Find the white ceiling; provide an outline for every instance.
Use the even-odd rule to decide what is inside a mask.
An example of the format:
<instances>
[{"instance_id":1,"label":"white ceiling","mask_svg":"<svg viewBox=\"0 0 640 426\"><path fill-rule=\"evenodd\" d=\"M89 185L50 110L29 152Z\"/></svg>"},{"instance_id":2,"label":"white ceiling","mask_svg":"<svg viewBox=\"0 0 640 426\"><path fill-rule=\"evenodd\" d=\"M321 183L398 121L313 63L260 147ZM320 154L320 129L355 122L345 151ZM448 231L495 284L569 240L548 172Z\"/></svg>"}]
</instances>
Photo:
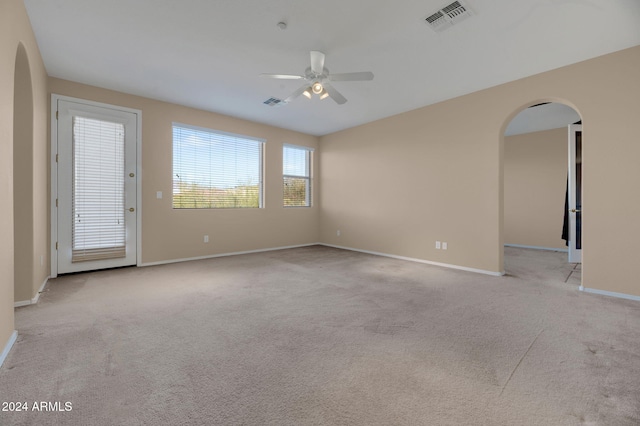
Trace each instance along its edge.
<instances>
[{"instance_id":1,"label":"white ceiling","mask_svg":"<svg viewBox=\"0 0 640 426\"><path fill-rule=\"evenodd\" d=\"M423 22L424 18L447 4L452 0L325 0L321 2L306 0L24 0L49 75L55 77L203 109L315 135L326 134L587 59L640 44L640 0L465 0L476 15L438 34ZM372 71L376 78L369 82L334 82L334 86L349 100L342 106L330 100L299 98L287 105L270 107L262 103L271 97L284 99L300 86L300 81L259 78L260 73L302 74L309 63L309 50L320 50L326 54L326 67L333 73ZM285 21L289 28L280 31L277 22Z\"/></svg>"}]
</instances>

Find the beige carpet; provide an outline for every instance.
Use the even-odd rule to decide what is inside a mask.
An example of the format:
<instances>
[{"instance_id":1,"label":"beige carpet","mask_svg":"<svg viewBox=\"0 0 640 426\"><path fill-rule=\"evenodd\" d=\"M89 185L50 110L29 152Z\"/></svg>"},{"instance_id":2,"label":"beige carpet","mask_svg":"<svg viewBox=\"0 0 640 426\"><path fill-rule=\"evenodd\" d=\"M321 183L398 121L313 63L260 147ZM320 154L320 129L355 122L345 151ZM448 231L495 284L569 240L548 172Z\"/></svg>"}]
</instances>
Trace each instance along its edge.
<instances>
[{"instance_id":1,"label":"beige carpet","mask_svg":"<svg viewBox=\"0 0 640 426\"><path fill-rule=\"evenodd\" d=\"M554 425L640 425L640 303L578 292L565 254L506 248L507 277L494 277L317 246L304 248L152 267L124 269L72 275L52 280L36 306L16 309L18 340L0 372L0 401L47 402L72 402L72 412L0 412L1 425Z\"/></svg>"}]
</instances>

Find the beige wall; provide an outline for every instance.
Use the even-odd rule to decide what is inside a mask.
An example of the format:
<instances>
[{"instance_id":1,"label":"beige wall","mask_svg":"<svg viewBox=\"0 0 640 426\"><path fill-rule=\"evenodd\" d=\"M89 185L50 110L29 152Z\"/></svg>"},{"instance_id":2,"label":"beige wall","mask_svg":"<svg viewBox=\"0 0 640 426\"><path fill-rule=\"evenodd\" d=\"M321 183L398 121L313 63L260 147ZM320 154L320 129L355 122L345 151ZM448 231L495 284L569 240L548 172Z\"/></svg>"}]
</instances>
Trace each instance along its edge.
<instances>
[{"instance_id":1,"label":"beige wall","mask_svg":"<svg viewBox=\"0 0 640 426\"><path fill-rule=\"evenodd\" d=\"M47 160L47 76L22 0L3 0L0 4L0 150L0 197L4 202L0 215L0 316L0 351L4 347L14 329L14 218L13 214L14 172L14 86L18 87L16 96L27 96L31 91L32 100L19 99L16 103L19 108L32 106L32 119L16 118L16 143L21 149L20 160L30 171L21 176L25 182L16 182L16 188L22 192L17 201L25 204L16 207L18 212L23 208L31 212L30 218L18 226L21 234L16 236L21 244L15 264L21 278L18 288L20 295L29 299L33 298L48 275L48 258ZM21 43L24 49L22 58L18 62L17 68L21 74L15 76L17 52ZM30 79L31 90L24 90L24 86L29 84ZM44 265L40 264L40 255L45 259ZM23 75L29 69L29 76Z\"/></svg>"},{"instance_id":2,"label":"beige wall","mask_svg":"<svg viewBox=\"0 0 640 426\"><path fill-rule=\"evenodd\" d=\"M20 45L16 57L13 118L13 180L14 236L14 301L20 301L29 300L33 297L32 292L33 254L33 153L33 102L31 77L27 55L23 45Z\"/></svg>"},{"instance_id":3,"label":"beige wall","mask_svg":"<svg viewBox=\"0 0 640 426\"><path fill-rule=\"evenodd\" d=\"M498 169L497 149L471 129L465 134L458 134L452 141L448 129L461 129L460 122L469 118L458 113L460 99L422 110L415 111L321 138L321 165L322 241L330 244L427 260L492 271L499 269L493 252L487 249L498 242L498 199L492 199L490 181L497 181ZM448 250L435 250L435 240L448 242Z\"/></svg>"},{"instance_id":4,"label":"beige wall","mask_svg":"<svg viewBox=\"0 0 640 426\"><path fill-rule=\"evenodd\" d=\"M564 128L542 131L505 137L504 154L504 239L506 244L551 248L566 249L565 241L561 238L563 225L567 175L568 130Z\"/></svg>"},{"instance_id":5,"label":"beige wall","mask_svg":"<svg viewBox=\"0 0 640 426\"><path fill-rule=\"evenodd\" d=\"M52 93L142 110L142 263L150 263L236 252L315 243L319 236L319 210L317 198L311 208L282 208L282 143L296 144L316 148L319 141L316 137L230 117L158 101L51 78L48 85ZM171 127L173 122L181 123L266 139L265 150L265 209L194 210L174 210L171 204L172 182L172 136ZM313 193L317 194L319 180L315 179ZM157 199L156 191L163 191L163 199ZM203 235L209 235L210 243L203 243ZM314 170L317 170L317 155L315 155Z\"/></svg>"},{"instance_id":6,"label":"beige wall","mask_svg":"<svg viewBox=\"0 0 640 426\"><path fill-rule=\"evenodd\" d=\"M321 138L321 242L498 272L503 271L503 180L504 130L512 118L526 106L545 101L557 101L573 106L583 119L584 212L583 217L583 282L586 287L640 296L640 286L635 269L637 253L636 243L640 236L640 200L630 195L636 193L640 175L636 162L640 151L635 123L640 115L640 80L637 75L640 64L639 46L558 69L326 136ZM433 248L436 240L449 242L449 249L445 251ZM338 228L343 235L335 236Z\"/></svg>"}]
</instances>

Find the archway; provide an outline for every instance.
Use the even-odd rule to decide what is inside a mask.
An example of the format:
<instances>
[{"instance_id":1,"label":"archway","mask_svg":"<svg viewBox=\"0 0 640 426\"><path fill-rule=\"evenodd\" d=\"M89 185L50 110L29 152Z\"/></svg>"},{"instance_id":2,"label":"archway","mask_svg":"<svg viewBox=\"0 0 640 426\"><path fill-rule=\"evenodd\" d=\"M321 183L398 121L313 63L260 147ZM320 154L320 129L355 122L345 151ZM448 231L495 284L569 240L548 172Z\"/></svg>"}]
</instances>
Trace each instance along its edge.
<instances>
[{"instance_id":1,"label":"archway","mask_svg":"<svg viewBox=\"0 0 640 426\"><path fill-rule=\"evenodd\" d=\"M13 150L13 200L14 222L14 301L26 303L32 299L34 237L33 232L33 121L34 115L32 81L28 57L24 46L20 43L17 50L15 62L14 87Z\"/></svg>"},{"instance_id":2,"label":"archway","mask_svg":"<svg viewBox=\"0 0 640 426\"><path fill-rule=\"evenodd\" d=\"M581 121L580 113L570 103L560 100L548 99L530 102L514 111L504 123L501 133L501 155L502 171L501 194L501 247L505 271L509 273L509 261L515 255L528 256L535 261L551 258L549 252L556 252L553 259L567 262L567 257L558 252L567 252L565 231L567 186L569 125ZM580 285L579 266L566 264L561 273L566 282L571 276L573 268L578 271L571 280ZM535 269L537 263L533 262L530 266Z\"/></svg>"}]
</instances>

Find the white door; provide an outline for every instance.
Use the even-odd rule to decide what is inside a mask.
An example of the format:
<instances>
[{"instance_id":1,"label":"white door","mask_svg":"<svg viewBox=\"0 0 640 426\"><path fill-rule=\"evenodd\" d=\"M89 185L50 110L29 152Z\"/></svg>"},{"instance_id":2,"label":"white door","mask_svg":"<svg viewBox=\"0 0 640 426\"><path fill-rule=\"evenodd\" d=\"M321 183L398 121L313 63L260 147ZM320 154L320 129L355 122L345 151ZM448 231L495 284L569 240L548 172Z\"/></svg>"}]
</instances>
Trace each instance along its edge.
<instances>
[{"instance_id":1,"label":"white door","mask_svg":"<svg viewBox=\"0 0 640 426\"><path fill-rule=\"evenodd\" d=\"M55 177L57 197L55 213L57 232L56 271L52 274L93 270L137 264L137 172L136 167L138 114L120 109L61 99L57 99L57 149Z\"/></svg>"},{"instance_id":2,"label":"white door","mask_svg":"<svg viewBox=\"0 0 640 426\"><path fill-rule=\"evenodd\" d=\"M569 160L568 164L569 176L568 198L569 200L568 206L569 210L568 214L569 218L569 263L581 263L582 234L581 230L582 220L582 125L580 124L569 125Z\"/></svg>"}]
</instances>

